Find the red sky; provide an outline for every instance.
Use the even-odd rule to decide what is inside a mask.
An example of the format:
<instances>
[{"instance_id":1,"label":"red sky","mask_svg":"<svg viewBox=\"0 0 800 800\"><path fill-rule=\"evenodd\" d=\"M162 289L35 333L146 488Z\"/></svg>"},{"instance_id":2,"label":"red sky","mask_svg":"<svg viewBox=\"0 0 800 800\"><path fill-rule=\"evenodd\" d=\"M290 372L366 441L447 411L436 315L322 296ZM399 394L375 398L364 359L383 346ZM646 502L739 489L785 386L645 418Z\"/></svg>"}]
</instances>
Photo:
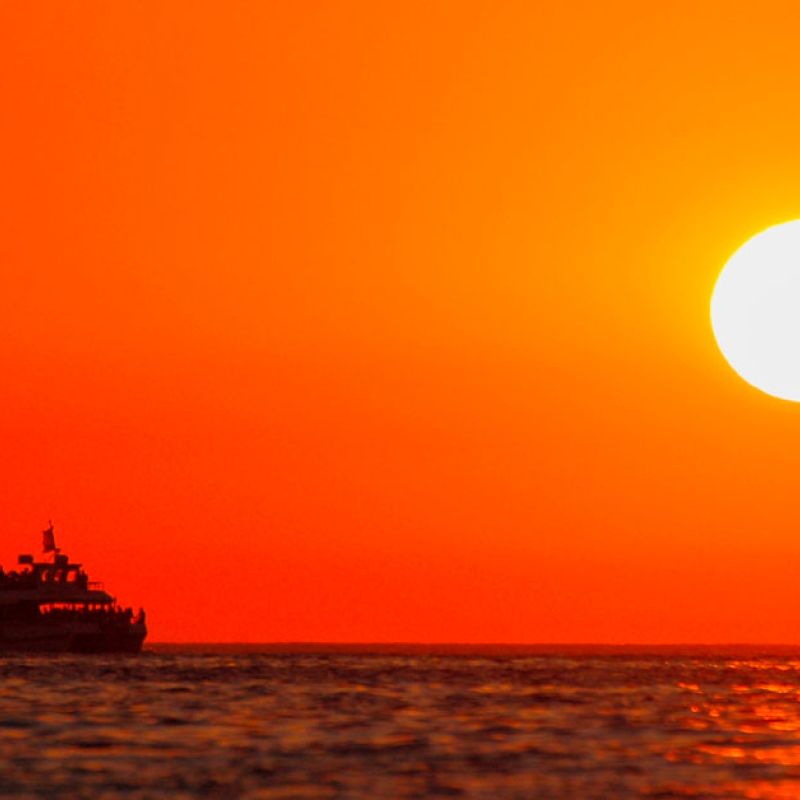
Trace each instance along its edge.
<instances>
[{"instance_id":1,"label":"red sky","mask_svg":"<svg viewBox=\"0 0 800 800\"><path fill-rule=\"evenodd\" d=\"M39 532L52 516L60 545L127 603L146 605L155 641L372 641L797 642L800 410L751 389L730 370L716 348L708 320L709 293L726 258L757 230L800 215L797 11L795 4L678 3L650 8L638 3L376 3L44 2L0 6L3 181L0 196L0 557L5 566L40 543Z\"/></svg>"}]
</instances>

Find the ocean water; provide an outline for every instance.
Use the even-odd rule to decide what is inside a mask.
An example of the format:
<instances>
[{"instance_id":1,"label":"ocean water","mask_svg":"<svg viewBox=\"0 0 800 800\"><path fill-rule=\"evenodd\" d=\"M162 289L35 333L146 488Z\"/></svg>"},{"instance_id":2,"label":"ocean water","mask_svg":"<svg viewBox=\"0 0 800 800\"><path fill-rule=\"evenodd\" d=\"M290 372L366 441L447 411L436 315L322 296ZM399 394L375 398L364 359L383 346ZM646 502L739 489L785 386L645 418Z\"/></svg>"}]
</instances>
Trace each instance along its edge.
<instances>
[{"instance_id":1,"label":"ocean water","mask_svg":"<svg viewBox=\"0 0 800 800\"><path fill-rule=\"evenodd\" d=\"M0 795L18 798L445 798L771 798L800 798L800 650L783 649L479 648L194 647L156 647L137 656L7 656L0 658Z\"/></svg>"}]
</instances>

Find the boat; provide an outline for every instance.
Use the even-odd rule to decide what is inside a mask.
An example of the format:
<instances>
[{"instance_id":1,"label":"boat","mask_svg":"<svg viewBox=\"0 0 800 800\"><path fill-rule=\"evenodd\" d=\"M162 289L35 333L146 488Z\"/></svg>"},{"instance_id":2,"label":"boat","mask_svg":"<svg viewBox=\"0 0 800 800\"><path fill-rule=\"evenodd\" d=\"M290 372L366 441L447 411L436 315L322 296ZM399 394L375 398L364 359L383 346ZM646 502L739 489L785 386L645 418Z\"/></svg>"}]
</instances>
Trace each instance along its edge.
<instances>
[{"instance_id":1,"label":"boat","mask_svg":"<svg viewBox=\"0 0 800 800\"><path fill-rule=\"evenodd\" d=\"M38 561L30 553L18 556L18 568L6 573L0 566L0 652L113 653L139 653L147 633L144 609L135 614L131 608L122 608L100 583L91 581L80 563L74 563L56 547L52 521L43 534L43 553Z\"/></svg>"}]
</instances>

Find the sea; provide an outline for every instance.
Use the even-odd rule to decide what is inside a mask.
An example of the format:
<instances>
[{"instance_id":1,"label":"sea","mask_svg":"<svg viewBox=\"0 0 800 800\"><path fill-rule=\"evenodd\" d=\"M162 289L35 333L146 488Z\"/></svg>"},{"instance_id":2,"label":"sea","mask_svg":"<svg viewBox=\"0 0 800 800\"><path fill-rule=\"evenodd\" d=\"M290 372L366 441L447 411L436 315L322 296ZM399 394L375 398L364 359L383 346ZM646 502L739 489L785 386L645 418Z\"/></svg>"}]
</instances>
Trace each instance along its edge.
<instances>
[{"instance_id":1,"label":"sea","mask_svg":"<svg viewBox=\"0 0 800 800\"><path fill-rule=\"evenodd\" d=\"M350 798L613 799L620 798L800 798L800 647L683 647L320 645L152 645L138 656L3 656L0 660L0 795L17 798Z\"/></svg>"}]
</instances>

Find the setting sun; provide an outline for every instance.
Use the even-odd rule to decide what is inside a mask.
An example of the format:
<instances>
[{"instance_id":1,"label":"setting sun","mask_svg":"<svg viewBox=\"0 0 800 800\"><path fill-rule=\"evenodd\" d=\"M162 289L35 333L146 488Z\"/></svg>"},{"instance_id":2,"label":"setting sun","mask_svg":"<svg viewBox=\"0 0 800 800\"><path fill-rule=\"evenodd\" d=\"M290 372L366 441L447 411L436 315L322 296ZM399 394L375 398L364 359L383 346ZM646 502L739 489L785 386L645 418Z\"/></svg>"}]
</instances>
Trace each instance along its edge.
<instances>
[{"instance_id":1,"label":"setting sun","mask_svg":"<svg viewBox=\"0 0 800 800\"><path fill-rule=\"evenodd\" d=\"M787 400L800 401L800 220L769 228L746 242L728 261L715 286L711 303L711 318L716 339L725 357L736 372L750 384L773 396Z\"/></svg>"}]
</instances>

